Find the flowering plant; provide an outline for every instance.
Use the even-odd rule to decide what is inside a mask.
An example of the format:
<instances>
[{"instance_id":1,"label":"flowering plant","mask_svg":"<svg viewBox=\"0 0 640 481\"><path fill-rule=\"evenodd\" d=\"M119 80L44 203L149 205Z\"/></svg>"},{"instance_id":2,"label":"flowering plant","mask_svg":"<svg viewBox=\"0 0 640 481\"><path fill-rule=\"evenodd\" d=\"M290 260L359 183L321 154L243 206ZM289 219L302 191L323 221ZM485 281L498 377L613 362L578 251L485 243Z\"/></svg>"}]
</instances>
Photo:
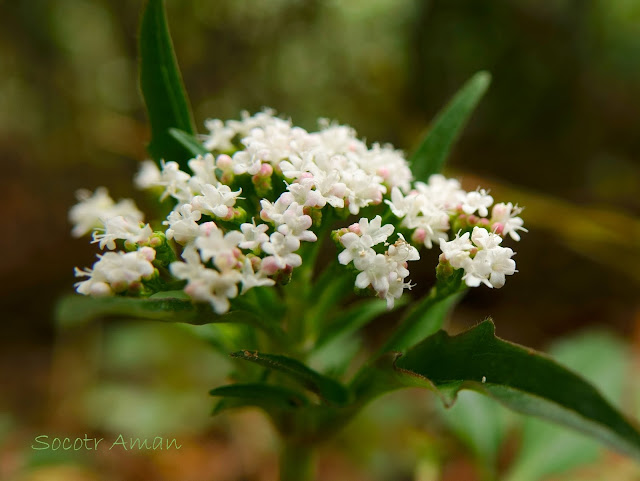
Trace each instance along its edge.
<instances>
[{"instance_id":1,"label":"flowering plant","mask_svg":"<svg viewBox=\"0 0 640 481\"><path fill-rule=\"evenodd\" d=\"M448 311L469 287L501 288L516 271L513 249L502 245L504 240L517 241L525 230L517 204L496 202L486 190L464 191L458 181L439 174L448 150L490 82L487 73L476 74L443 110L416 153L408 160L390 145L366 145L351 128L321 119L319 131L309 132L267 110L235 120L208 120L206 135L196 136L171 45L161 0L148 1L141 25L141 85L153 131L149 151L154 160L145 161L135 178L136 187L153 192L164 215L145 223L143 214L130 199L114 201L105 188L78 192L78 203L69 212L75 236L89 235L103 252L90 269L76 269L78 295L61 304L60 318L87 318L111 315L196 324L225 323L240 327L233 336L214 342L217 348L230 354L237 366L232 383L210 391L219 400L215 411L250 406L264 409L283 438L281 480L303 480L313 478L312 452L315 444L335 434L374 397L405 386L422 386L437 392L446 404L452 404L461 388L479 391L518 411L538 415L589 433L621 451L640 458L640 434L590 384L546 357L497 338L490 319L453 338L440 329ZM348 368L356 356L351 352L326 360L329 347L391 309L401 321L354 375ZM426 249L440 249L435 284L425 297L409 303L405 290L411 290L409 263L416 263ZM364 298L354 301L353 292Z\"/></svg>"}]
</instances>

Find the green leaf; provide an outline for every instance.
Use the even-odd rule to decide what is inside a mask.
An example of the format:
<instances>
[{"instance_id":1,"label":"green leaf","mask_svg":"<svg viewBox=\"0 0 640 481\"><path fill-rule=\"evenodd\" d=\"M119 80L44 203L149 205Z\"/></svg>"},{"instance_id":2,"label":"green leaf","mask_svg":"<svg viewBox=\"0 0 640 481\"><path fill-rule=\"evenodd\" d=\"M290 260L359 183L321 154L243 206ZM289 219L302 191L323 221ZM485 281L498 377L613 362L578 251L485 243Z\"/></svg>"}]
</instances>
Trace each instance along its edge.
<instances>
[{"instance_id":1,"label":"green leaf","mask_svg":"<svg viewBox=\"0 0 640 481\"><path fill-rule=\"evenodd\" d=\"M248 324L262 329L283 342L287 341L286 336L278 326L268 324L252 312L244 310L233 310L224 314L216 314L208 304L195 304L189 298L185 299L183 291L167 291L155 295L149 298L115 297L95 298L79 295L72 295L61 299L56 308L55 316L57 321L64 326L71 326L81 324L97 318L120 318L153 320L167 322L175 322L199 325L211 323L239 323Z\"/></svg>"},{"instance_id":2,"label":"green leaf","mask_svg":"<svg viewBox=\"0 0 640 481\"><path fill-rule=\"evenodd\" d=\"M141 91L145 102L151 127L151 140L148 146L149 153L156 160L177 161L184 170L187 160L193 157L192 153L170 134L169 129L176 128L188 134L194 134L195 130L189 105L175 55L167 23L163 0L148 0L142 15L139 33L139 79Z\"/></svg>"},{"instance_id":3,"label":"green leaf","mask_svg":"<svg viewBox=\"0 0 640 481\"><path fill-rule=\"evenodd\" d=\"M563 427L554 425L534 418L527 418L523 424L520 448L508 472L504 477L505 481L536 481L550 478L586 464L596 462L602 453L601 447L592 439L583 434L570 431ZM551 347L550 352L554 358L583 375L596 386L613 402L619 402L622 397L622 391L630 360L628 346L621 340L606 332L596 331L581 334L561 341Z\"/></svg>"},{"instance_id":4,"label":"green leaf","mask_svg":"<svg viewBox=\"0 0 640 481\"><path fill-rule=\"evenodd\" d=\"M195 136L176 128L170 128L168 133L186 149L190 152L193 157L200 155L204 156L209 152L199 140Z\"/></svg>"},{"instance_id":5,"label":"green leaf","mask_svg":"<svg viewBox=\"0 0 640 481\"><path fill-rule=\"evenodd\" d=\"M416 180L427 182L430 175L440 172L452 146L458 137L474 109L490 84L491 78L490 73L481 71L477 73L462 87L445 107L438 114L420 146L410 159L412 171Z\"/></svg>"},{"instance_id":6,"label":"green leaf","mask_svg":"<svg viewBox=\"0 0 640 481\"><path fill-rule=\"evenodd\" d=\"M235 408L254 406L262 408L269 412L273 410L289 410L310 404L307 398L299 392L280 386L261 383L248 383L246 384L235 384L219 387L210 391L210 395L224 398L215 408L213 414L217 414L224 410Z\"/></svg>"},{"instance_id":7,"label":"green leaf","mask_svg":"<svg viewBox=\"0 0 640 481\"><path fill-rule=\"evenodd\" d=\"M382 300L374 300L368 299L346 309L321 331L313 350L319 350L327 344L332 342L336 339L352 333L356 331L374 319L388 311L386 301ZM407 296L397 300L394 308L402 307L407 301Z\"/></svg>"},{"instance_id":8,"label":"green leaf","mask_svg":"<svg viewBox=\"0 0 640 481\"><path fill-rule=\"evenodd\" d=\"M411 308L396 330L378 352L380 354L392 351L403 351L441 329L446 317L451 310L464 295L464 291L460 292L446 293L441 294L434 290Z\"/></svg>"},{"instance_id":9,"label":"green leaf","mask_svg":"<svg viewBox=\"0 0 640 481\"><path fill-rule=\"evenodd\" d=\"M446 404L452 404L458 391L462 389L472 389L491 396L515 411L544 418L588 434L615 449L640 460L640 434L633 425L608 402L595 387L576 374L561 366L544 354L496 338L492 321L486 321L455 337L441 331L412 348L404 355L397 358L394 367L399 374L397 381L405 385L437 388Z\"/></svg>"},{"instance_id":10,"label":"green leaf","mask_svg":"<svg viewBox=\"0 0 640 481\"><path fill-rule=\"evenodd\" d=\"M311 369L301 362L297 360L281 355L266 354L255 351L242 350L231 354L233 358L240 358L283 373L303 387L316 394L323 400L328 403L340 405L344 404L348 401L349 395L345 387L338 382Z\"/></svg>"},{"instance_id":11,"label":"green leaf","mask_svg":"<svg viewBox=\"0 0 640 481\"><path fill-rule=\"evenodd\" d=\"M458 393L455 404L447 409L439 406L438 410L445 422L456 436L467 445L475 457L478 465L486 475L483 479L495 479L500 448L509 427L511 418L516 417L504 407L487 397L473 391L464 390Z\"/></svg>"}]
</instances>

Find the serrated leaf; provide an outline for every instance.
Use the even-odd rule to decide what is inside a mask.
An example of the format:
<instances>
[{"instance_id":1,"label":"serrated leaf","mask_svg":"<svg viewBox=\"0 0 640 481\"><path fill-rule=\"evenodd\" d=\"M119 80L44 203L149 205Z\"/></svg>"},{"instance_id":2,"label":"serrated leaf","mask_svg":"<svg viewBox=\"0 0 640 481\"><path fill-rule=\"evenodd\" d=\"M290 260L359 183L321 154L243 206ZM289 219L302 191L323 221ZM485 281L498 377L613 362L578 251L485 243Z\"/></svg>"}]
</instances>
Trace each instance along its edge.
<instances>
[{"instance_id":1,"label":"serrated leaf","mask_svg":"<svg viewBox=\"0 0 640 481\"><path fill-rule=\"evenodd\" d=\"M586 464L596 462L603 452L594 440L580 433L533 418L527 418L523 423L520 447L508 472L504 477L505 481L537 481L549 478ZM560 341L554 344L549 351L556 359L587 378L596 386L602 390L603 394L613 402L619 402L622 396L622 390L630 359L628 346L621 340L616 338L609 333L600 331L580 334Z\"/></svg>"},{"instance_id":2,"label":"serrated leaf","mask_svg":"<svg viewBox=\"0 0 640 481\"><path fill-rule=\"evenodd\" d=\"M412 348L404 355L397 358L394 367L398 373L397 381L406 385L420 385L437 389L446 403L453 403L459 389L472 389L490 396L515 411L540 417L572 428L590 435L619 451L640 460L640 432L604 398L598 390L578 375L560 365L545 355L495 337L495 329L492 321L485 321L475 327L455 337L441 331Z\"/></svg>"},{"instance_id":3,"label":"serrated leaf","mask_svg":"<svg viewBox=\"0 0 640 481\"><path fill-rule=\"evenodd\" d=\"M280 372L286 375L291 379L306 389L316 394L326 402L339 405L345 404L349 398L348 390L338 382L311 369L301 362L295 359L280 355L266 354L255 351L242 350L231 354L232 357L243 359Z\"/></svg>"},{"instance_id":4,"label":"serrated leaf","mask_svg":"<svg viewBox=\"0 0 640 481\"><path fill-rule=\"evenodd\" d=\"M195 136L176 128L169 128L169 134L194 156L194 157L200 155L204 156L209 152L199 140Z\"/></svg>"},{"instance_id":5,"label":"serrated leaf","mask_svg":"<svg viewBox=\"0 0 640 481\"><path fill-rule=\"evenodd\" d=\"M411 168L416 180L426 182L430 175L440 172L452 146L456 141L474 109L490 84L491 77L489 73L481 71L477 73L460 89L446 106L438 114L422 142L410 159Z\"/></svg>"},{"instance_id":6,"label":"serrated leaf","mask_svg":"<svg viewBox=\"0 0 640 481\"><path fill-rule=\"evenodd\" d=\"M96 298L79 295L73 295L62 298L56 307L55 318L62 326L71 326L81 324L97 318L119 318L153 320L165 322L174 322L198 325L213 323L241 323L260 328L282 341L286 337L279 327L266 323L252 312L245 310L233 310L224 314L216 314L208 304L195 304L189 299L184 299L182 291L167 291L148 298L115 297Z\"/></svg>"},{"instance_id":7,"label":"serrated leaf","mask_svg":"<svg viewBox=\"0 0 640 481\"><path fill-rule=\"evenodd\" d=\"M181 168L186 169L186 162L193 157L192 153L179 142L171 136L169 129L176 128L188 134L194 134L195 130L187 96L183 84L168 27L163 0L148 0L144 9L141 20L139 34L139 80L151 127L151 140L148 146L149 153L158 163L161 159L179 162Z\"/></svg>"},{"instance_id":8,"label":"serrated leaf","mask_svg":"<svg viewBox=\"0 0 640 481\"><path fill-rule=\"evenodd\" d=\"M213 414L217 414L228 409L254 406L262 408L269 412L275 410L288 410L297 408L310 404L305 396L294 390L285 387L261 383L248 383L246 384L235 384L219 387L211 390L209 394L213 396L218 396L223 398L215 407Z\"/></svg>"},{"instance_id":9,"label":"serrated leaf","mask_svg":"<svg viewBox=\"0 0 640 481\"><path fill-rule=\"evenodd\" d=\"M398 327L389 338L379 351L379 354L392 351L403 351L441 329L447 315L463 296L465 292L457 292L446 294L441 296L434 292L421 300L411 307Z\"/></svg>"}]
</instances>

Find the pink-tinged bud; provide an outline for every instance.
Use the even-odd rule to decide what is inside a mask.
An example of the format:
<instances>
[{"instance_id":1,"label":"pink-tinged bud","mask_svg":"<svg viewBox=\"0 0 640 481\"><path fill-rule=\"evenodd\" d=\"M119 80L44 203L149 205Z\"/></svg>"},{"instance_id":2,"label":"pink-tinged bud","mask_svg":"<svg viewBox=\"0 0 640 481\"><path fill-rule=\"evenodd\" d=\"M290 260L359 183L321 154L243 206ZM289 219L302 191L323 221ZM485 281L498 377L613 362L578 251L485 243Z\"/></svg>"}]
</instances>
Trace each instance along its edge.
<instances>
[{"instance_id":1,"label":"pink-tinged bud","mask_svg":"<svg viewBox=\"0 0 640 481\"><path fill-rule=\"evenodd\" d=\"M217 225L212 221L211 221L200 225L200 228L204 235L208 236L212 233L211 232L217 229Z\"/></svg>"},{"instance_id":2,"label":"pink-tinged bud","mask_svg":"<svg viewBox=\"0 0 640 481\"><path fill-rule=\"evenodd\" d=\"M308 172L303 172L299 177L299 179L313 179L314 177L312 173Z\"/></svg>"},{"instance_id":3,"label":"pink-tinged bud","mask_svg":"<svg viewBox=\"0 0 640 481\"><path fill-rule=\"evenodd\" d=\"M228 207L227 213L223 218L223 220L227 220L228 221L233 219L234 215L234 210L232 207Z\"/></svg>"},{"instance_id":4,"label":"pink-tinged bud","mask_svg":"<svg viewBox=\"0 0 640 481\"><path fill-rule=\"evenodd\" d=\"M425 242L427 234L426 230L423 228L417 228L412 235L411 239L414 243L418 244L422 244Z\"/></svg>"},{"instance_id":5,"label":"pink-tinged bud","mask_svg":"<svg viewBox=\"0 0 640 481\"><path fill-rule=\"evenodd\" d=\"M361 229L359 223L355 223L351 225L348 228L349 231L358 235L361 235Z\"/></svg>"},{"instance_id":6,"label":"pink-tinged bud","mask_svg":"<svg viewBox=\"0 0 640 481\"><path fill-rule=\"evenodd\" d=\"M260 217L263 221L268 222L272 221L271 220L267 213L263 208L260 212Z\"/></svg>"},{"instance_id":7,"label":"pink-tinged bud","mask_svg":"<svg viewBox=\"0 0 640 481\"><path fill-rule=\"evenodd\" d=\"M488 227L490 223L489 219L485 218L481 218L478 222L478 225L486 228L487 227Z\"/></svg>"},{"instance_id":8,"label":"pink-tinged bud","mask_svg":"<svg viewBox=\"0 0 640 481\"><path fill-rule=\"evenodd\" d=\"M261 267L260 266L261 271L265 273L266 275L270 276L274 274L280 270L280 266L276 259L272 256L268 256L262 260Z\"/></svg>"},{"instance_id":9,"label":"pink-tinged bud","mask_svg":"<svg viewBox=\"0 0 640 481\"><path fill-rule=\"evenodd\" d=\"M184 292L191 297L195 297L196 292L197 288L195 284L191 283L184 288Z\"/></svg>"},{"instance_id":10,"label":"pink-tinged bud","mask_svg":"<svg viewBox=\"0 0 640 481\"><path fill-rule=\"evenodd\" d=\"M500 219L509 215L509 210L505 204L501 203L494 205L492 211L492 217Z\"/></svg>"},{"instance_id":11,"label":"pink-tinged bud","mask_svg":"<svg viewBox=\"0 0 640 481\"><path fill-rule=\"evenodd\" d=\"M260 258L256 256L252 256L249 258L254 272L258 272L260 269L261 264L262 262Z\"/></svg>"},{"instance_id":12,"label":"pink-tinged bud","mask_svg":"<svg viewBox=\"0 0 640 481\"><path fill-rule=\"evenodd\" d=\"M390 173L388 168L386 167L382 167L377 170L377 174L383 178L384 180L388 179Z\"/></svg>"},{"instance_id":13,"label":"pink-tinged bud","mask_svg":"<svg viewBox=\"0 0 640 481\"><path fill-rule=\"evenodd\" d=\"M492 229L493 232L499 235L502 235L504 231L504 224L499 222L497 222L493 224Z\"/></svg>"},{"instance_id":14,"label":"pink-tinged bud","mask_svg":"<svg viewBox=\"0 0 640 481\"><path fill-rule=\"evenodd\" d=\"M220 182L226 185L230 185L234 179L234 175L232 170L226 170L228 171L224 171L224 172L220 179Z\"/></svg>"},{"instance_id":15,"label":"pink-tinged bud","mask_svg":"<svg viewBox=\"0 0 640 481\"><path fill-rule=\"evenodd\" d=\"M448 262L448 260L445 255L444 253L443 253L439 255L439 261L440 263L444 263Z\"/></svg>"},{"instance_id":16,"label":"pink-tinged bud","mask_svg":"<svg viewBox=\"0 0 640 481\"><path fill-rule=\"evenodd\" d=\"M473 247L473 248L469 250L470 256L473 257L477 254L478 250L478 248L477 247Z\"/></svg>"},{"instance_id":17,"label":"pink-tinged bud","mask_svg":"<svg viewBox=\"0 0 640 481\"><path fill-rule=\"evenodd\" d=\"M271 165L267 163L263 163L260 168L258 175L264 177L270 177L273 173L273 168Z\"/></svg>"},{"instance_id":18,"label":"pink-tinged bud","mask_svg":"<svg viewBox=\"0 0 640 481\"><path fill-rule=\"evenodd\" d=\"M372 204L377 205L381 203L383 198L383 195L381 191L376 191L373 197L373 199Z\"/></svg>"},{"instance_id":19,"label":"pink-tinged bud","mask_svg":"<svg viewBox=\"0 0 640 481\"><path fill-rule=\"evenodd\" d=\"M143 258L149 262L151 262L155 259L156 255L156 252L153 248L149 247L142 247L139 251Z\"/></svg>"},{"instance_id":20,"label":"pink-tinged bud","mask_svg":"<svg viewBox=\"0 0 640 481\"><path fill-rule=\"evenodd\" d=\"M226 154L222 154L217 157L216 162L216 167L224 171L230 170L232 167L233 161L231 157Z\"/></svg>"},{"instance_id":21,"label":"pink-tinged bud","mask_svg":"<svg viewBox=\"0 0 640 481\"><path fill-rule=\"evenodd\" d=\"M152 247L158 247L163 244L163 240L161 237L157 236L152 236L149 242L149 245Z\"/></svg>"},{"instance_id":22,"label":"pink-tinged bud","mask_svg":"<svg viewBox=\"0 0 640 481\"><path fill-rule=\"evenodd\" d=\"M472 214L467 217L467 222L471 225L475 225L478 223L479 219L478 217Z\"/></svg>"},{"instance_id":23,"label":"pink-tinged bud","mask_svg":"<svg viewBox=\"0 0 640 481\"><path fill-rule=\"evenodd\" d=\"M118 281L111 284L111 289L112 287L113 291L119 293L127 290L129 286L127 282L123 280L119 281Z\"/></svg>"}]
</instances>

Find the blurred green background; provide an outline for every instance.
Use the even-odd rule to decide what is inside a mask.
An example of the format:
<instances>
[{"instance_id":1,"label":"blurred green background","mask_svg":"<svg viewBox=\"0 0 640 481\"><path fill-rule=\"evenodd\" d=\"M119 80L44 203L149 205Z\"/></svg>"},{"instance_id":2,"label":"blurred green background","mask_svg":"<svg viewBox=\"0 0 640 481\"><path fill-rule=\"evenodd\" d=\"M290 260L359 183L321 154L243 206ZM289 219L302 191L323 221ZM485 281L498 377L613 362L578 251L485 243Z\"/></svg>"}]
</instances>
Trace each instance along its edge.
<instances>
[{"instance_id":1,"label":"blurred green background","mask_svg":"<svg viewBox=\"0 0 640 481\"><path fill-rule=\"evenodd\" d=\"M199 128L207 117L237 118L240 111L272 107L298 124L313 130L319 116L352 125L368 141L390 142L410 153L440 107L476 70L489 70L494 81L452 154L447 173L461 178L466 188L490 187L495 198L526 206L522 216L530 231L516 247L519 273L501 290L476 289L466 298L451 321L453 331L493 315L501 337L542 349L555 338L570 336L585 326L604 326L635 345L640 335L640 1L634 0L432 0L166 0L177 55ZM71 239L66 214L77 188L106 185L115 197L134 197L144 206L144 197L132 192L131 178L145 154L148 129L136 82L136 29L142 1L72 0L33 0L14 2L0 1L0 202L6 215L0 239L0 307L4 324L0 344L0 414L0 448L4 434L7 455L0 458L0 476L12 474L33 429L75 429L118 429L117 424L95 422L95 416L62 415L55 409L68 401L63 382L89 376L83 369L96 363L101 390L110 386L103 376L112 362L125 356L127 338L145 340L145 335L120 326L72 335L56 333L50 314L56 298L72 290L74 266L91 265L95 251L85 240ZM176 392L202 394L220 378L209 372L186 382L179 374L191 364L208 363L206 350L190 360L181 355L173 332L156 332L161 354L131 354L131 368L113 377L149 376L149 365L135 359L154 359L153 369L182 366L171 374ZM427 261L413 280L426 289L432 275ZM88 338L98 337L99 354L88 348ZM138 479L125 471L103 479ZM206 397L183 409L208 406ZM66 387L86 392L86 381ZM272 479L268 477L222 477L215 479ZM401 479L383 476L358 478L355 474L349 479ZM77 479L67 472L59 479Z\"/></svg>"}]
</instances>

